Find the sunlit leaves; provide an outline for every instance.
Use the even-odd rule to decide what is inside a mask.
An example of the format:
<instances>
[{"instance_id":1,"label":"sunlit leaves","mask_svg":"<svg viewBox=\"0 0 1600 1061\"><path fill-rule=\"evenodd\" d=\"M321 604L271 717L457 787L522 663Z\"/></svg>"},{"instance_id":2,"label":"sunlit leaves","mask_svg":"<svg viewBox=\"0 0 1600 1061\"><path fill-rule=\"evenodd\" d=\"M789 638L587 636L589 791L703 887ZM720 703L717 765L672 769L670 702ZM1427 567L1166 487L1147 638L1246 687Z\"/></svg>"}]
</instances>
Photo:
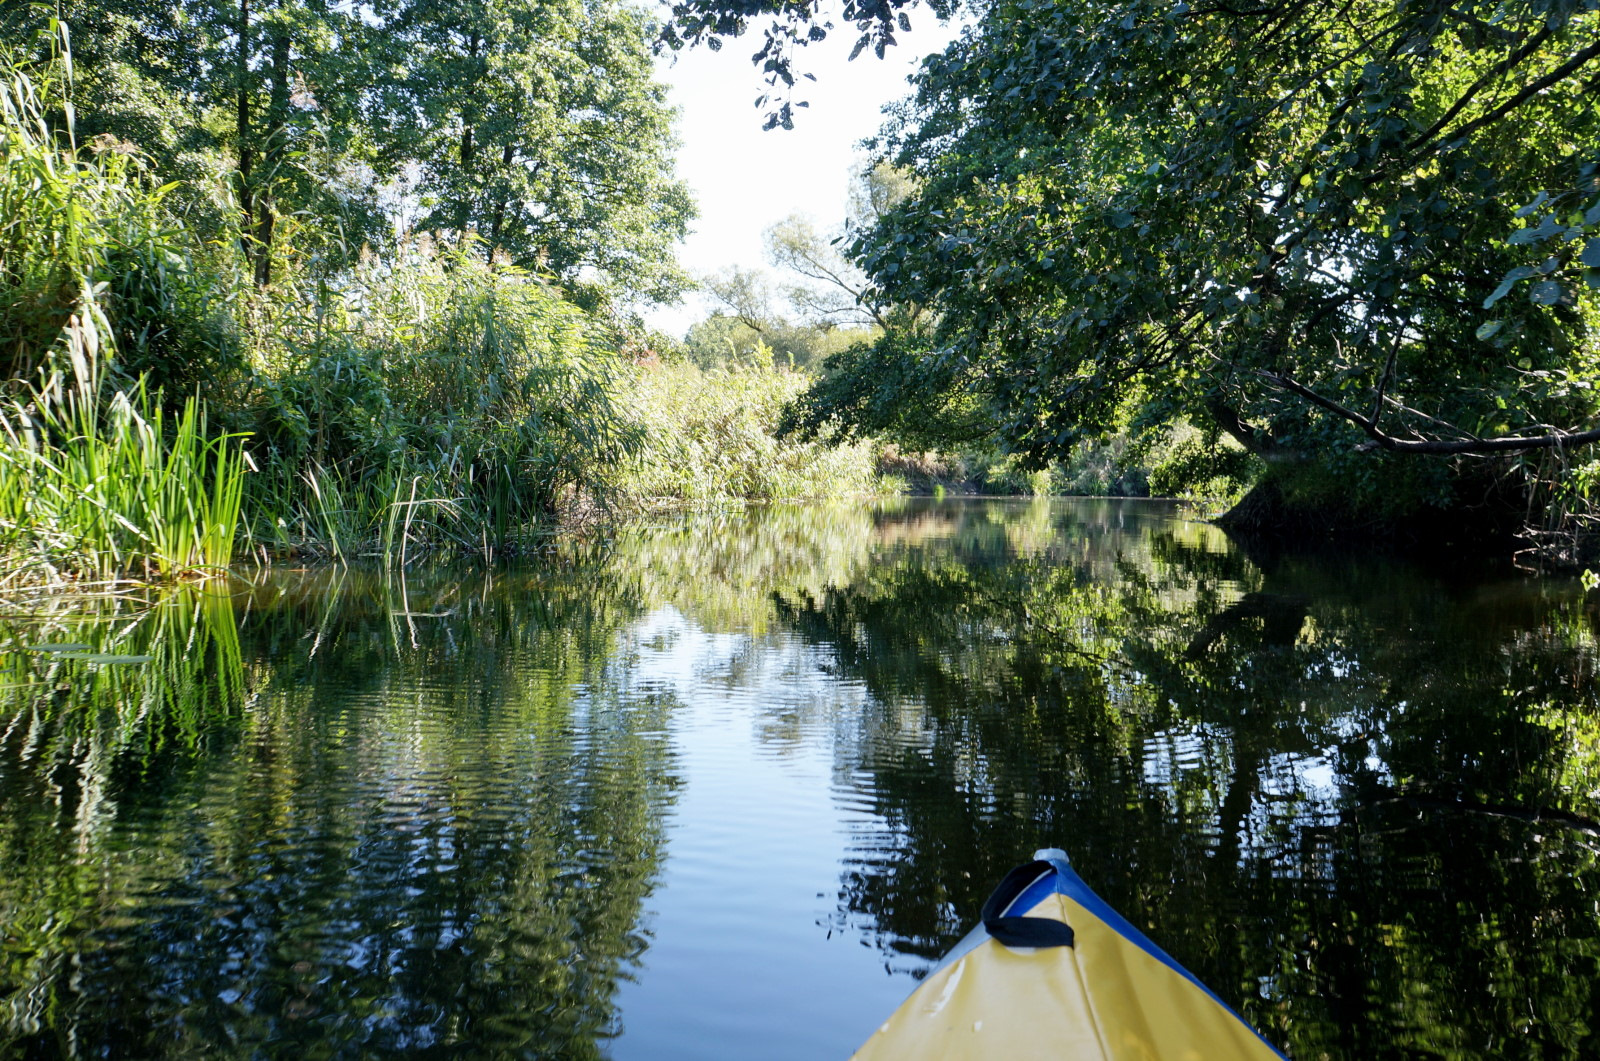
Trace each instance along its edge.
<instances>
[{"instance_id":1,"label":"sunlit leaves","mask_svg":"<svg viewBox=\"0 0 1600 1061\"><path fill-rule=\"evenodd\" d=\"M1138 2L1043 4L998 3L917 78L917 98L885 138L922 189L853 247L884 299L918 299L938 312L940 356L962 366L956 386L981 378L996 394L995 420L1007 443L1040 459L1061 455L1081 433L1113 428L1128 395L1181 385L1183 415L1223 427L1260 452L1274 447L1315 462L1365 441L1360 431L1269 382L1280 373L1381 417L1389 431L1422 437L1471 431L1484 415L1484 395L1503 392L1512 398L1494 423L1584 425L1594 408L1573 395L1548 405L1521 387L1519 371L1594 370L1596 302L1585 270L1596 195L1591 154L1600 123L1579 85L1596 68L1594 11L1567 11L1548 25L1543 12L1497 9L1483 26L1435 11L1364 3L1349 12L1287 3L1241 11Z\"/></svg>"},{"instance_id":2,"label":"sunlit leaves","mask_svg":"<svg viewBox=\"0 0 1600 1061\"><path fill-rule=\"evenodd\" d=\"M492 253L504 253L522 267L556 274L589 303L615 297L670 300L689 283L672 250L695 211L688 190L673 174L671 114L663 87L654 81L649 50L650 26L641 12L609 1L576 5L520 0L503 7L467 10L443 0L403 0L390 12L391 46L399 73L381 88L375 131L387 173L412 178L430 202L417 227L476 234Z\"/></svg>"}]
</instances>

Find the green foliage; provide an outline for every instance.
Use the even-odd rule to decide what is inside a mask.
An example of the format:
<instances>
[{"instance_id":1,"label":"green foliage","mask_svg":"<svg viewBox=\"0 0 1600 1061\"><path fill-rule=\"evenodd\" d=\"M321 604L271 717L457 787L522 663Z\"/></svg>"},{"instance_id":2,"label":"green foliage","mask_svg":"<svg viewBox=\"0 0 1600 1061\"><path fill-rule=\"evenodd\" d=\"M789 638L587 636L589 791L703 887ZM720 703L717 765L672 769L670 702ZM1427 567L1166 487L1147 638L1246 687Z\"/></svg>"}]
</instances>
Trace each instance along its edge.
<instances>
[{"instance_id":1,"label":"green foliage","mask_svg":"<svg viewBox=\"0 0 1600 1061\"><path fill-rule=\"evenodd\" d=\"M755 328L743 318L717 313L691 326L682 343L682 356L702 368L712 368L727 364L756 365L766 358L778 364L798 369L816 369L829 357L870 336L866 329L857 327L822 327L795 323L779 318L769 318Z\"/></svg>"},{"instance_id":2,"label":"green foliage","mask_svg":"<svg viewBox=\"0 0 1600 1061\"><path fill-rule=\"evenodd\" d=\"M806 383L804 375L768 365L730 365L706 371L692 364L668 364L640 371L635 384L634 400L644 443L625 471L618 490L635 506L665 503L706 503L852 496L878 492L871 451L867 445L830 446L779 438L774 430L782 408Z\"/></svg>"},{"instance_id":3,"label":"green foliage","mask_svg":"<svg viewBox=\"0 0 1600 1061\"><path fill-rule=\"evenodd\" d=\"M516 264L558 275L590 309L613 297L672 301L688 285L671 249L695 213L687 188L672 175L674 140L665 88L654 80L650 44L654 31L642 10L610 0L575 3L517 0L497 6L465 7L450 0L400 0L381 9L395 73L382 78L372 119L382 167L392 176L416 166L422 206L418 228L476 233L489 251L506 253Z\"/></svg>"},{"instance_id":4,"label":"green foliage","mask_svg":"<svg viewBox=\"0 0 1600 1061\"><path fill-rule=\"evenodd\" d=\"M779 426L780 432L806 438L857 439L872 436L915 450L959 448L985 442L993 436L992 414L980 388L959 389L950 361L932 356L926 336L916 331L896 329L871 342L859 342L824 360L820 377L787 407Z\"/></svg>"},{"instance_id":5,"label":"green foliage","mask_svg":"<svg viewBox=\"0 0 1600 1061\"><path fill-rule=\"evenodd\" d=\"M1072 496L1147 496L1150 492L1149 467L1135 456L1136 449L1125 435L1119 434L1106 439L1087 439L1080 441L1066 458L1050 469L1049 493Z\"/></svg>"},{"instance_id":6,"label":"green foliage","mask_svg":"<svg viewBox=\"0 0 1600 1061\"><path fill-rule=\"evenodd\" d=\"M212 303L218 286L162 211L163 188L151 188L138 163L112 150L89 157L71 146L60 152L43 115L39 90L26 71L7 66L0 92L0 370L12 382L0 404L0 552L13 576L111 575L133 570L168 576L227 564L231 558L244 471L236 441L209 433L204 405L190 397L177 417L166 416L157 385L190 383L233 359L232 333Z\"/></svg>"},{"instance_id":7,"label":"green foliage","mask_svg":"<svg viewBox=\"0 0 1600 1061\"><path fill-rule=\"evenodd\" d=\"M73 142L72 63L59 22L55 57L37 88L28 68L7 60L0 98L0 366L9 396L0 412L0 552L25 579L89 574L167 576L228 563L241 519L253 553L307 551L342 557L374 553L403 563L426 547L487 553L526 546L571 518L645 496L694 501L805 496L872 488L865 452L775 443L769 426L799 378L771 369L771 350L757 341L745 357L754 367L722 374L693 393L638 395L624 356L655 361L613 305L614 296L666 292L676 282L665 249L685 217L662 204L682 191L669 177L665 109L647 71L638 13L602 6L540 10L541 27L494 28L525 49L509 67L570 88L567 116L546 127L483 125L479 134L524 137L567 167L544 175L565 199L529 205L515 237L401 240L383 254L349 255L341 220L316 206L316 195L356 194L337 174L357 164L353 139L341 146L308 115L337 116L294 79L325 68L331 93L358 61L331 53L369 40L340 13L313 5L236 9L261 23L229 46L224 9L202 5L171 10L171 33L142 53L133 27L153 9L91 19L100 67L87 81L104 125L128 118L107 103L116 84L179 86L196 72L170 68L172 57L237 67L234 84L192 86L183 114L236 152L232 205L216 214L196 207L206 194L154 178L163 166L108 130L83 149ZM484 101L466 91L442 100L433 121ZM283 68L281 59L315 52L326 65ZM655 456L633 459L647 427L655 437ZM702 453L702 464L674 467L670 454ZM536 273L507 262L508 252L548 267ZM588 150L621 168L584 169ZM573 190L586 182L609 181L607 196ZM239 105L236 125L216 120L227 102ZM837 343L843 333L822 329L805 341ZM533 229L556 225L567 250ZM611 242L590 240L585 224L607 229ZM483 227L469 209L455 232ZM551 211L589 209L581 224ZM680 382L707 378L676 368Z\"/></svg>"},{"instance_id":8,"label":"green foliage","mask_svg":"<svg viewBox=\"0 0 1600 1061\"><path fill-rule=\"evenodd\" d=\"M131 391L106 391L90 376L67 385L59 375L27 404L13 398L0 409L0 558L14 577L112 576L132 570L165 577L221 569L231 562L246 468L236 439L209 433L203 404L191 397L170 429L161 406L142 385Z\"/></svg>"},{"instance_id":9,"label":"green foliage","mask_svg":"<svg viewBox=\"0 0 1600 1061\"><path fill-rule=\"evenodd\" d=\"M637 432L618 400L620 359L597 341L590 320L549 285L512 267L489 264L470 248L439 248L426 240L409 246L398 262L369 259L352 271L342 291L320 284L307 302L271 305L264 313L255 366L241 413L263 472L251 485L256 536L286 546L318 542L335 552L378 551L412 541L477 548L515 544L531 532L549 531L563 504L578 493L605 500L616 465L637 445Z\"/></svg>"},{"instance_id":10,"label":"green foliage","mask_svg":"<svg viewBox=\"0 0 1600 1061\"><path fill-rule=\"evenodd\" d=\"M984 397L1001 439L1039 465L1066 456L1081 439L1119 429L1133 401L1158 404L1164 417L1227 433L1279 470L1310 463L1357 512L1466 506L1482 493L1476 467L1457 455L1556 446L1595 423L1600 293L1591 284L1600 206L1600 114L1589 99L1600 57L1600 14L1589 3L1269 5L1240 10L1202 5L1010 0L981 7L974 24L916 77L917 93L882 139L887 155L912 173L914 192L851 247L881 303L926 306L937 326L922 368L904 370L907 387ZM738 22L759 11L804 20L811 6L682 4L683 32L692 39L725 31L708 10ZM1500 471L1522 485L1502 495L1506 512L1544 503L1530 465L1511 460ZM1374 450L1442 455L1449 466L1425 472Z\"/></svg>"},{"instance_id":11,"label":"green foliage","mask_svg":"<svg viewBox=\"0 0 1600 1061\"><path fill-rule=\"evenodd\" d=\"M207 241L234 251L257 286L268 287L292 271L332 274L353 264L364 245L383 246L416 228L444 232L453 242L476 234L485 253L503 252L530 270L554 274L587 309L610 303L674 298L687 282L672 253L694 211L687 189L673 174L671 111L652 71L652 25L640 9L607 0L579 4L530 0L470 11L438 0L411 0L358 7L321 0L135 0L119 5L63 0L56 13L72 26L77 61L72 106L52 108L51 124L146 155L162 182L180 182L174 193L187 219ZM28 41L42 21L39 7L28 0L0 0L0 26L8 41Z\"/></svg>"},{"instance_id":12,"label":"green foliage","mask_svg":"<svg viewBox=\"0 0 1600 1061\"><path fill-rule=\"evenodd\" d=\"M1162 436L1153 446L1147 443L1143 448L1149 461L1148 485L1150 494L1169 497L1190 496L1206 498L1235 497L1257 477L1260 462L1234 440L1215 434L1209 437L1188 425L1180 425Z\"/></svg>"},{"instance_id":13,"label":"green foliage","mask_svg":"<svg viewBox=\"0 0 1600 1061\"><path fill-rule=\"evenodd\" d=\"M30 378L40 371L71 370L66 348L75 344L89 373L104 359L125 382L145 375L156 388L186 389L237 362L237 342L222 303L226 289L211 265L199 258L194 240L173 220L164 203L171 187L154 185L142 160L114 144L94 143L82 148L54 134L45 117L46 99L61 86L64 65L42 68L42 78L0 56L0 323L0 380Z\"/></svg>"}]
</instances>

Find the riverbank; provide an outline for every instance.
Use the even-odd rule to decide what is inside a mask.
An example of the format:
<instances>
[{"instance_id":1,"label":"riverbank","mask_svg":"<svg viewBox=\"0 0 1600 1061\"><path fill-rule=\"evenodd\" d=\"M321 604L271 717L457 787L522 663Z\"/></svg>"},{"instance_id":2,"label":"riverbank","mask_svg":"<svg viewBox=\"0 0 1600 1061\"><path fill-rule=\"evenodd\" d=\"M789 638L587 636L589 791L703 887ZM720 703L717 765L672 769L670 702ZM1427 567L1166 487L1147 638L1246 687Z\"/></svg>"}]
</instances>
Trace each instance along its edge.
<instances>
[{"instance_id":1,"label":"riverbank","mask_svg":"<svg viewBox=\"0 0 1600 1061\"><path fill-rule=\"evenodd\" d=\"M66 67L10 65L0 87L0 232L8 233L0 307L0 586L204 577L240 560L373 558L403 563L427 551L495 556L538 549L563 528L661 507L875 493L883 488L869 445L829 447L775 437L777 412L805 383L794 371L767 362L703 369L687 363L669 339L646 331L602 293L511 262L471 233L451 240L420 233L350 256L279 235L272 269L245 268L257 240L229 210L199 215L174 196L229 195L228 188L160 184L153 163L128 146L75 142L65 103Z\"/></svg>"}]
</instances>

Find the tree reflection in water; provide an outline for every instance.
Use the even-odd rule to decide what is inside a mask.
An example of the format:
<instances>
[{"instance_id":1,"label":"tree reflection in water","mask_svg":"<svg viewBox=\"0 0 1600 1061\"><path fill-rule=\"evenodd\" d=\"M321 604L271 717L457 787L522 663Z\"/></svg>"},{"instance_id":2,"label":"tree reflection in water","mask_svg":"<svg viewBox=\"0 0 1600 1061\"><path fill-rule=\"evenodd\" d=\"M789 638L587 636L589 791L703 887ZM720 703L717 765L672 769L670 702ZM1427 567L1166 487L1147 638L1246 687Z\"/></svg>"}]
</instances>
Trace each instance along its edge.
<instances>
[{"instance_id":1,"label":"tree reflection in water","mask_svg":"<svg viewBox=\"0 0 1600 1061\"><path fill-rule=\"evenodd\" d=\"M1597 614L1572 585L1485 573L1447 577L1376 558L1247 554L1215 530L1148 503L966 501L772 510L682 519L576 545L537 565L481 571L280 573L227 594L184 590L153 607L44 607L0 622L0 1054L47 1056L606 1056L625 1025L618 985L640 967L673 830L689 691L718 701L695 725L748 722L759 749L829 764L844 852L816 870L841 888L797 915L870 942L899 973L919 974L967 928L995 879L1036 846L1063 846L1092 885L1299 1059L1600 1056L1592 1013L1600 1011L1600 712L1595 680ZM715 670L676 684L640 663L673 655L638 632L672 627L716 648ZM116 665L26 649L68 641L149 661ZM748 1043L705 1043L702 1057L749 1057ZM735 865L743 839L730 833L720 857ZM825 991L832 966L801 970Z\"/></svg>"},{"instance_id":2,"label":"tree reflection in water","mask_svg":"<svg viewBox=\"0 0 1600 1061\"><path fill-rule=\"evenodd\" d=\"M1335 557L1247 556L1210 527L1140 519L1123 506L1053 508L1051 529L1018 549L1011 511L969 504L940 533L948 548L888 550L862 580L786 606L786 620L837 651L840 668L872 689L873 705L841 752L840 771L884 820L842 877L839 920L871 935L887 953L933 958L971 924L990 885L1025 851L1063 845L1095 887L1298 1058L1592 1056L1600 1050L1591 1015L1600 999L1600 866L1600 728L1594 679L1595 618L1570 589L1504 579L1446 581L1400 563Z\"/></svg>"},{"instance_id":3,"label":"tree reflection in water","mask_svg":"<svg viewBox=\"0 0 1600 1061\"><path fill-rule=\"evenodd\" d=\"M123 710L103 668L37 653L8 656L47 678L54 692L28 701L0 742L0 848L5 1007L0 1039L13 1052L43 1056L364 1056L372 1054L597 1057L616 1026L615 981L645 948L637 917L657 872L673 776L665 723L672 704L648 693L629 696L604 670L621 611L567 570L557 575L436 579L425 591L361 575L269 582L234 600L198 606L191 591L122 625L102 612L11 629L11 645L50 637L158 653L158 662L118 670L122 686L188 691L203 722L190 740L170 740L173 713L157 702Z\"/></svg>"}]
</instances>

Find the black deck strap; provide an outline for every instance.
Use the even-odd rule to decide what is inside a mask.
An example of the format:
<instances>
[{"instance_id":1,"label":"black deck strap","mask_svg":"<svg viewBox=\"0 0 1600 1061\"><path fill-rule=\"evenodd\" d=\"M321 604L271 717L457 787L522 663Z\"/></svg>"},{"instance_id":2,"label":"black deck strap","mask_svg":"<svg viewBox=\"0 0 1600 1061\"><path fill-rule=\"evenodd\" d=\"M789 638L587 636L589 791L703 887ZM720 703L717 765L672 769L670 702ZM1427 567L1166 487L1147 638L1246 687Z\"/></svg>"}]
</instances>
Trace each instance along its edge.
<instances>
[{"instance_id":1,"label":"black deck strap","mask_svg":"<svg viewBox=\"0 0 1600 1061\"><path fill-rule=\"evenodd\" d=\"M1040 947L1073 946L1075 938L1072 926L1053 918L1014 916L1002 916L1003 912L1031 885L1046 873L1055 873L1055 868L1050 862L1041 860L1020 866L1008 873L982 908L982 921L990 936L1008 947Z\"/></svg>"}]
</instances>

